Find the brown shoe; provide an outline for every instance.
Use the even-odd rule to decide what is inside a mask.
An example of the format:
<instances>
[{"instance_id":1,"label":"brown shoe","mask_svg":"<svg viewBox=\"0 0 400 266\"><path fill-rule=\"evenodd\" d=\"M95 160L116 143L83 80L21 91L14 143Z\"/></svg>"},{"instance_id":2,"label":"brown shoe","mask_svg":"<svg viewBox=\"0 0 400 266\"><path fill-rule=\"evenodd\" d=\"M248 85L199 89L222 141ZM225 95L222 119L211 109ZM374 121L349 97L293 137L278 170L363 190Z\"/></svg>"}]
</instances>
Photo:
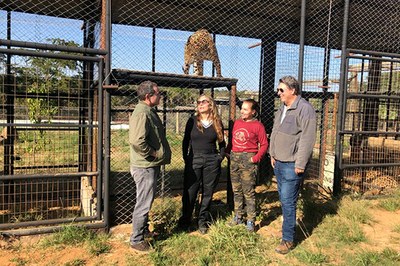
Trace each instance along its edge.
<instances>
[{"instance_id":1,"label":"brown shoe","mask_svg":"<svg viewBox=\"0 0 400 266\"><path fill-rule=\"evenodd\" d=\"M294 243L289 241L282 240L280 244L279 244L275 250L277 253L282 254L286 254L290 252L294 247Z\"/></svg>"},{"instance_id":2,"label":"brown shoe","mask_svg":"<svg viewBox=\"0 0 400 266\"><path fill-rule=\"evenodd\" d=\"M145 241L144 241L137 243L133 244L131 243L130 245L133 250L139 253L141 253L145 254L150 252L151 248L149 244Z\"/></svg>"}]
</instances>

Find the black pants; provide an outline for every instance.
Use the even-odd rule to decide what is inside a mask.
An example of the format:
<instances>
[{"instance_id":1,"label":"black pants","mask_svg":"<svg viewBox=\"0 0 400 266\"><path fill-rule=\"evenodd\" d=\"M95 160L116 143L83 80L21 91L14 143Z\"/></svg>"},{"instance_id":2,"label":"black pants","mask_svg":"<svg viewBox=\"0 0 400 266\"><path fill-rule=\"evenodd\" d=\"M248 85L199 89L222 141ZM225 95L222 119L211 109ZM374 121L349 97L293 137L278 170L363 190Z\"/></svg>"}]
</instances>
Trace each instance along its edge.
<instances>
[{"instance_id":1,"label":"black pants","mask_svg":"<svg viewBox=\"0 0 400 266\"><path fill-rule=\"evenodd\" d=\"M194 208L199 190L201 190L202 197L201 198L198 219L198 223L199 227L208 226L211 221L211 216L209 210L214 190L218 184L221 171L221 165L222 157L218 154L195 154L192 158L188 158L185 163L184 182L184 188L182 200L183 206L181 221L180 222L184 224L190 224Z\"/></svg>"}]
</instances>

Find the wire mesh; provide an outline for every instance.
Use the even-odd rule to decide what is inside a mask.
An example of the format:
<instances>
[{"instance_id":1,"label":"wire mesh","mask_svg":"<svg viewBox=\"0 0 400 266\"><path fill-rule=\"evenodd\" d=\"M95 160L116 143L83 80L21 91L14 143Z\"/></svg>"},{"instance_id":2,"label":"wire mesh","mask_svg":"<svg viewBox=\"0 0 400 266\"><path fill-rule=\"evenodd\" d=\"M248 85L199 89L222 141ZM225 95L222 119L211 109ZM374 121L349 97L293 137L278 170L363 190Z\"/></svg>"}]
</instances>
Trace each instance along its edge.
<instances>
[{"instance_id":1,"label":"wire mesh","mask_svg":"<svg viewBox=\"0 0 400 266\"><path fill-rule=\"evenodd\" d=\"M340 146L344 165L351 167L343 170L343 188L363 193L374 188L368 174L372 173L382 181L387 175L399 182L398 166L394 166L398 157L399 100L382 96L399 96L398 62L350 58L346 75L347 99L339 103L342 45L344 39L348 48L394 53L398 53L400 27L398 17L400 6L398 0L379 1L365 0L347 2L343 0L305 1L305 34L301 36L301 1L196 1L178 0L160 1L142 0L138 1L111 1L111 54L107 56L114 74L132 70L169 75L183 75L185 45L189 37L200 28L209 31L217 49L223 78L236 78L238 99L255 98L261 103L260 119L265 126L267 133L271 132L275 112L281 103L275 89L281 76L292 75L302 79L302 95L316 108L318 123L317 139L308 171L310 178L332 189L335 161L336 145ZM96 69L75 60L72 67L60 79L52 81L51 86L42 80L47 74L44 69L56 70L55 65L45 65L45 59L13 56L10 62L5 54L0 59L2 86L1 127L6 128L6 133L2 134L4 155L0 157L4 175L15 175L89 171L95 169L97 163L92 154L96 141L96 123L86 127L76 127L67 121L96 121L96 102L92 82L97 76ZM106 40L103 35L107 27L102 20L104 1L16 1L0 1L0 38L12 40L95 48L104 47ZM229 124L229 88L209 85L194 89L186 83L175 82L162 87L163 101L159 108L159 114L165 124L173 155L172 162L162 172L158 192L160 197L171 197L182 190L182 168L181 143L185 123L194 110L194 101L201 91L210 94L217 100L226 130ZM119 87L111 92L111 126L111 149L110 190L112 223L129 223L135 200L134 182L129 173L129 152L127 121L136 104L135 83L128 79L124 81L117 75L111 80ZM2 186L4 205L11 191L32 191L17 183L7 183ZM273 176L267 156L261 164L259 183ZM215 78L218 69L209 61L205 59L203 76ZM342 114L344 121L341 143L336 143L336 134L342 134L335 126ZM347 35L343 36L346 3L350 4ZM41 127L30 127L16 122L38 120ZM40 117L30 117L30 112L35 106L44 112ZM77 194L82 188L70 189L65 185L58 190ZM12 108L15 115L10 124L6 117ZM189 78L194 76L194 66L190 65ZM359 97L355 94L375 95L376 97ZM347 106L341 115L337 113L341 106ZM361 175L361 182L355 180L354 175ZM42 144L47 150L37 151ZM223 177L227 172L225 160ZM54 125L56 121L65 125ZM31 65L37 60L36 68ZM93 183L92 177L86 182ZM304 48L299 44L304 40ZM48 136L43 141L42 134ZM25 69L31 67L29 74Z\"/></svg>"}]
</instances>

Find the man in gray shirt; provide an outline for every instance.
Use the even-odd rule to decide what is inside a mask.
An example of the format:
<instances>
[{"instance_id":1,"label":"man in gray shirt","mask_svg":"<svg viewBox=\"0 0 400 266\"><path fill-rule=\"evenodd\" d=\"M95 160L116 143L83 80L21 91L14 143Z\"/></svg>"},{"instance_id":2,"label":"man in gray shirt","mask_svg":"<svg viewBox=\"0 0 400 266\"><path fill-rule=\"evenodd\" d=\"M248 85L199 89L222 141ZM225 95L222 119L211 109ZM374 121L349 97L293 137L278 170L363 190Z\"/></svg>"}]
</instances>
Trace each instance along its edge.
<instances>
[{"instance_id":1,"label":"man in gray shirt","mask_svg":"<svg viewBox=\"0 0 400 266\"><path fill-rule=\"evenodd\" d=\"M270 148L271 164L274 170L278 185L278 192L281 203L283 219L282 232L282 241L275 251L281 254L287 254L290 250L294 248L294 241L296 222L296 206L298 197L303 179L303 175L312 153L316 138L316 116L315 111L311 104L299 95L300 89L299 83L294 77L288 76L280 78L277 92L283 104L276 113L270 141Z\"/></svg>"},{"instance_id":2,"label":"man in gray shirt","mask_svg":"<svg viewBox=\"0 0 400 266\"><path fill-rule=\"evenodd\" d=\"M160 165L169 164L171 160L171 151L167 140L162 122L153 107L157 106L160 101L160 92L156 83L149 81L144 81L138 87L137 94L140 101L136 106L129 120L130 167L130 171L134 179L136 186L136 203L132 218L133 230L130 240L130 245L135 251L144 252L149 251L150 247L148 243L144 241L144 235L148 228L148 215L155 196L157 184L157 178L160 172Z\"/></svg>"}]
</instances>

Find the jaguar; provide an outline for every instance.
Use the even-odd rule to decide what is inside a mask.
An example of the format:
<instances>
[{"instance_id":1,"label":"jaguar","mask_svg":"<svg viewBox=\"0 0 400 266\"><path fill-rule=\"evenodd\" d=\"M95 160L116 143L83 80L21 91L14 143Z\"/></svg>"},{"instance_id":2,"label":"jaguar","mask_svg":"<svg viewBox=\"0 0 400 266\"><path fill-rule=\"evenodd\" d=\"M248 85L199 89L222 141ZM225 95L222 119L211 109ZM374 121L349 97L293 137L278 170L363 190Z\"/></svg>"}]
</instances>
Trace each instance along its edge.
<instances>
[{"instance_id":1,"label":"jaguar","mask_svg":"<svg viewBox=\"0 0 400 266\"><path fill-rule=\"evenodd\" d=\"M221 72L221 67L220 62L215 44L210 33L205 29L200 29L195 32L190 36L189 36L184 49L184 61L183 70L184 74L189 74L190 65L193 65L194 74L199 76L203 76L203 72L204 60L212 61L216 69L217 77L222 77Z\"/></svg>"}]
</instances>

